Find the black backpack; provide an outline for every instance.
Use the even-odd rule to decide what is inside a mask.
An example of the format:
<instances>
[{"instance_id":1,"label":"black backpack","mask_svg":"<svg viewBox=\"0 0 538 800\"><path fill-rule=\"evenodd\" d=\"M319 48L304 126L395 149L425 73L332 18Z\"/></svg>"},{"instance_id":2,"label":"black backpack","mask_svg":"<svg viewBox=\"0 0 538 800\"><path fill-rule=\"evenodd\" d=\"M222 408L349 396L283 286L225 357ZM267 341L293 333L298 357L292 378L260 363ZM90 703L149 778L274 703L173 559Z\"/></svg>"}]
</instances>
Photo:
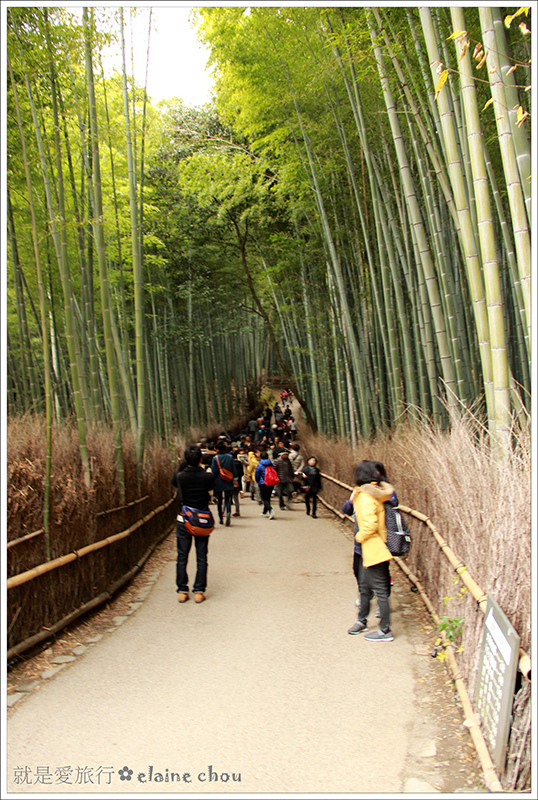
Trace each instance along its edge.
<instances>
[{"instance_id":1,"label":"black backpack","mask_svg":"<svg viewBox=\"0 0 538 800\"><path fill-rule=\"evenodd\" d=\"M385 512L385 520L387 532L387 537L386 544L390 552L394 556L400 556L404 555L409 551L411 543L411 536L410 531L403 519L398 507L393 506L390 502L384 502Z\"/></svg>"}]
</instances>

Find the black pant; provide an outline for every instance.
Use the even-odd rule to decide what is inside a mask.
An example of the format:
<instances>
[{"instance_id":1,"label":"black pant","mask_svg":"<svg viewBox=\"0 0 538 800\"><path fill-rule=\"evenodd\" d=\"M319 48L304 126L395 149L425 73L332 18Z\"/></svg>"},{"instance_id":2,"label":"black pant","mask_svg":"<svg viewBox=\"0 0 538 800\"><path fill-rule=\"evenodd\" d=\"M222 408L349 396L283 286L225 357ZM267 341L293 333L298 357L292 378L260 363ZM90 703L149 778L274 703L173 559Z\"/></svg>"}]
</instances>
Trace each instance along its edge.
<instances>
[{"instance_id":1,"label":"black pant","mask_svg":"<svg viewBox=\"0 0 538 800\"><path fill-rule=\"evenodd\" d=\"M313 513L311 514L314 516L316 515L317 505L317 493L311 490L305 494L305 498L306 510L307 514Z\"/></svg>"},{"instance_id":2,"label":"black pant","mask_svg":"<svg viewBox=\"0 0 538 800\"><path fill-rule=\"evenodd\" d=\"M177 556L176 577L177 591L189 593L188 582L187 565L190 549L194 538L196 553L197 569L196 576L193 588L193 592L204 592L207 584L207 574L208 562L207 560L209 536L194 536L187 531L183 523L178 521L176 530L177 546Z\"/></svg>"},{"instance_id":3,"label":"black pant","mask_svg":"<svg viewBox=\"0 0 538 800\"><path fill-rule=\"evenodd\" d=\"M353 559L353 571L355 575L357 582L359 594L360 595L367 591L367 586L365 580L365 573L364 568L362 562L362 554L360 553L354 552Z\"/></svg>"},{"instance_id":4,"label":"black pant","mask_svg":"<svg viewBox=\"0 0 538 800\"><path fill-rule=\"evenodd\" d=\"M271 486L267 486L264 484L260 484L259 487L260 493L263 503L264 509L264 513L269 513L271 510L271 498L273 487Z\"/></svg>"},{"instance_id":5,"label":"black pant","mask_svg":"<svg viewBox=\"0 0 538 800\"><path fill-rule=\"evenodd\" d=\"M215 494L217 501L217 505L219 520L223 522L223 499L224 501L224 510L226 514L231 514L232 496L232 490L225 490L221 491L215 490Z\"/></svg>"},{"instance_id":6,"label":"black pant","mask_svg":"<svg viewBox=\"0 0 538 800\"><path fill-rule=\"evenodd\" d=\"M361 557L361 567L358 578L360 594L360 604L358 618L359 621L366 623L370 610L370 602L375 593L377 600L378 609L381 616L379 628L384 632L390 631L390 612L389 599L391 587L390 580L389 562L385 561L371 566L367 568L363 566Z\"/></svg>"}]
</instances>

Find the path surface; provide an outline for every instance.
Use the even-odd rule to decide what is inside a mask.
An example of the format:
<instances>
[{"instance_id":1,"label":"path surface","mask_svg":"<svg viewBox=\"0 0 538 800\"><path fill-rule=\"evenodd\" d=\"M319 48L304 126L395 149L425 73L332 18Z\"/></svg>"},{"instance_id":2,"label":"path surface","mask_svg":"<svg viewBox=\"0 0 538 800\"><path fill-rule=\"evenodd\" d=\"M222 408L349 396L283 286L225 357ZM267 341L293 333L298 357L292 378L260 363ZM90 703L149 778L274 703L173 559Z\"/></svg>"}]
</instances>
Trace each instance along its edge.
<instances>
[{"instance_id":1,"label":"path surface","mask_svg":"<svg viewBox=\"0 0 538 800\"><path fill-rule=\"evenodd\" d=\"M428 707L429 695L418 695L432 661L410 604L417 600L394 567L395 584L391 600L395 638L393 643L371 643L346 633L355 618L356 585L351 570L351 538L330 518L309 519L299 503L270 521L259 517L260 507L249 498L242 501L242 518L233 518L231 528L217 526L209 545L209 582L206 603L177 604L174 562L168 560L140 608L114 631L13 708L8 727L8 790L19 792L110 792L373 793L420 792L411 772L445 792L439 765L432 762L444 734ZM46 782L34 785L15 783L26 768L34 781L40 772ZM71 777L70 783L59 783L59 775ZM191 552L190 577L194 578L194 560Z\"/></svg>"}]
</instances>

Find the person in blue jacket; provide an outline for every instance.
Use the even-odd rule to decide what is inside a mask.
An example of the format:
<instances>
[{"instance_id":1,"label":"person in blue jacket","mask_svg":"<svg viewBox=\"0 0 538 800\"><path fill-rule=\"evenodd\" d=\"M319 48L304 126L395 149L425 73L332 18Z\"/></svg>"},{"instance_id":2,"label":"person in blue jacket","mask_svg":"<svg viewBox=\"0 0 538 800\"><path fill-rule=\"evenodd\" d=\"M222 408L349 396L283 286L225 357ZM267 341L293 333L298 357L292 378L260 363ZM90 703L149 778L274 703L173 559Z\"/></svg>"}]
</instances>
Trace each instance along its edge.
<instances>
[{"instance_id":1,"label":"person in blue jacket","mask_svg":"<svg viewBox=\"0 0 538 800\"><path fill-rule=\"evenodd\" d=\"M261 516L271 519L274 519L274 512L271 505L271 497L274 486L265 486L264 479L265 468L272 464L265 450L261 454L260 460L255 472L255 479L259 486L261 496L263 503L263 511Z\"/></svg>"},{"instance_id":2,"label":"person in blue jacket","mask_svg":"<svg viewBox=\"0 0 538 800\"><path fill-rule=\"evenodd\" d=\"M226 518L226 526L229 526L231 522L231 514L232 496L234 487L237 483L237 472L233 457L228 450L228 446L224 440L220 440L217 444L216 449L217 451L212 460L211 467L211 471L215 477L215 494L217 501L217 507L220 525L224 522L223 516L225 510ZM227 470L230 474L230 479L224 479L221 475L221 469Z\"/></svg>"}]
</instances>

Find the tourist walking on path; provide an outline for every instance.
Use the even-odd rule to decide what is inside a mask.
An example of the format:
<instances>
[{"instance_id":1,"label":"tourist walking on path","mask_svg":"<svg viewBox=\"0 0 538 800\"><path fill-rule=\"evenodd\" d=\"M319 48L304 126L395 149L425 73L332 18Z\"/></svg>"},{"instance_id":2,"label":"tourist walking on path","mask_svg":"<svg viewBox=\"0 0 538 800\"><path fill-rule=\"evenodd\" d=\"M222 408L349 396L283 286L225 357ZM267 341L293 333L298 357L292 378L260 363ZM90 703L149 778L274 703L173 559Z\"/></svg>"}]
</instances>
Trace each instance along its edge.
<instances>
[{"instance_id":1,"label":"tourist walking on path","mask_svg":"<svg viewBox=\"0 0 538 800\"><path fill-rule=\"evenodd\" d=\"M242 467L241 489L240 496L242 497L249 491L248 476L247 477L248 463L248 455L251 444L247 437L239 447L238 454L238 459L241 463Z\"/></svg>"},{"instance_id":2,"label":"tourist walking on path","mask_svg":"<svg viewBox=\"0 0 538 800\"><path fill-rule=\"evenodd\" d=\"M260 460L255 472L255 479L258 484L261 497L263 504L263 511L261 515L270 519L274 519L274 512L271 505L271 497L273 489L273 485L266 485L264 481L265 471L268 466L272 466L272 463L268 456L267 452L263 451Z\"/></svg>"},{"instance_id":3,"label":"tourist walking on path","mask_svg":"<svg viewBox=\"0 0 538 800\"><path fill-rule=\"evenodd\" d=\"M204 601L207 581L208 553L209 536L194 536L187 531L182 513L183 505L202 511L209 511L210 493L214 489L215 480L214 475L203 468L201 448L196 445L191 445L184 451L184 458L185 464L172 476L172 484L178 489L179 509L176 528L177 550L176 582L179 602L184 604L189 598L187 564L193 537L195 542L197 569L193 589L195 602L199 603Z\"/></svg>"},{"instance_id":4,"label":"tourist walking on path","mask_svg":"<svg viewBox=\"0 0 538 800\"><path fill-rule=\"evenodd\" d=\"M385 474L383 464L380 471L374 461L360 461L356 468L355 477L356 488L351 497L358 529L355 538L361 546L361 557L357 561L360 602L357 622L349 629L349 633L359 633L366 630L371 600L375 593L380 619L378 630L365 634L365 639L369 641L393 641L394 637L390 627L390 609L389 600L391 584L389 566L392 556L386 545L385 502L389 501L394 493L394 488L380 477Z\"/></svg>"},{"instance_id":5,"label":"tourist walking on path","mask_svg":"<svg viewBox=\"0 0 538 800\"><path fill-rule=\"evenodd\" d=\"M258 499L258 501L261 505L261 499L259 496L259 488L255 479L255 472L260 460L260 454L261 452L257 446L253 445L249 450L248 455L247 478L247 491L250 491L252 501L253 500Z\"/></svg>"},{"instance_id":6,"label":"tourist walking on path","mask_svg":"<svg viewBox=\"0 0 538 800\"><path fill-rule=\"evenodd\" d=\"M288 425L290 433L291 439L293 441L296 439L298 430L298 426L296 421L294 417L292 415L289 419L289 425Z\"/></svg>"},{"instance_id":7,"label":"tourist walking on path","mask_svg":"<svg viewBox=\"0 0 538 800\"><path fill-rule=\"evenodd\" d=\"M280 509L285 511L286 505L290 502L293 489L293 483L294 475L293 468L289 460L289 452L286 450L281 450L279 456L274 460L273 465L277 473L279 481L276 488Z\"/></svg>"},{"instance_id":8,"label":"tourist walking on path","mask_svg":"<svg viewBox=\"0 0 538 800\"><path fill-rule=\"evenodd\" d=\"M275 433L273 446L271 454L273 461L280 457L281 453L287 449L282 442L280 436Z\"/></svg>"},{"instance_id":9,"label":"tourist walking on path","mask_svg":"<svg viewBox=\"0 0 538 800\"><path fill-rule=\"evenodd\" d=\"M255 437L258 430L258 425L257 420L255 416L252 416L247 425L247 430L250 435L254 438Z\"/></svg>"},{"instance_id":10,"label":"tourist walking on path","mask_svg":"<svg viewBox=\"0 0 538 800\"><path fill-rule=\"evenodd\" d=\"M224 522L223 516L226 515L226 526L229 526L231 521L231 513L232 493L237 480L233 456L229 453L225 440L220 440L217 444L217 453L213 458L211 466L211 470L215 478L215 493L217 501L217 507L220 525Z\"/></svg>"},{"instance_id":11,"label":"tourist walking on path","mask_svg":"<svg viewBox=\"0 0 538 800\"><path fill-rule=\"evenodd\" d=\"M236 443L232 443L232 456L234 463L236 475L236 479L234 479L234 486L232 494L232 500L235 510L232 515L235 517L240 517L240 495L242 496L243 492L242 488L244 467L242 459L245 450Z\"/></svg>"},{"instance_id":12,"label":"tourist walking on path","mask_svg":"<svg viewBox=\"0 0 538 800\"><path fill-rule=\"evenodd\" d=\"M289 460L292 466L294 472L293 487L295 496L299 493L301 485L300 479L305 465L304 458L300 451L300 445L296 443L292 443L290 446Z\"/></svg>"},{"instance_id":13,"label":"tourist walking on path","mask_svg":"<svg viewBox=\"0 0 538 800\"><path fill-rule=\"evenodd\" d=\"M272 415L272 409L268 406L267 406L264 411L263 415L264 423L265 427L269 429L271 425Z\"/></svg>"},{"instance_id":14,"label":"tourist walking on path","mask_svg":"<svg viewBox=\"0 0 538 800\"><path fill-rule=\"evenodd\" d=\"M307 515L311 514L312 518L317 518L316 512L317 510L317 495L322 488L320 471L317 466L317 457L310 457L303 471L302 476L305 481L305 487L304 485L306 510Z\"/></svg>"}]
</instances>

